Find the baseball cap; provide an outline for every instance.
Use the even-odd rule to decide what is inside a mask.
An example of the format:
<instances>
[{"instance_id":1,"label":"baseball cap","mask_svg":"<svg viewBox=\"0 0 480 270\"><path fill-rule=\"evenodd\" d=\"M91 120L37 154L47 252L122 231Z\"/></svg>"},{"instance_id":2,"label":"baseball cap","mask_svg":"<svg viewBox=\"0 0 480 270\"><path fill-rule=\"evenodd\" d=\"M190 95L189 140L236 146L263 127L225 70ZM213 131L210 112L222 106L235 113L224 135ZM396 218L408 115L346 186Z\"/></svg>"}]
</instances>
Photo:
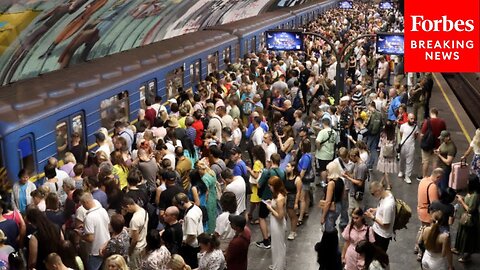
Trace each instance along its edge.
<instances>
[{"instance_id":1,"label":"baseball cap","mask_svg":"<svg viewBox=\"0 0 480 270\"><path fill-rule=\"evenodd\" d=\"M246 225L246 220L244 216L240 215L229 214L229 219L230 223L237 227L242 228L244 228Z\"/></svg>"},{"instance_id":2,"label":"baseball cap","mask_svg":"<svg viewBox=\"0 0 480 270\"><path fill-rule=\"evenodd\" d=\"M298 131L299 132L303 132L301 131L308 133L309 129L305 126L303 126L299 128Z\"/></svg>"},{"instance_id":3,"label":"baseball cap","mask_svg":"<svg viewBox=\"0 0 480 270\"><path fill-rule=\"evenodd\" d=\"M450 137L450 132L446 131L448 130L443 130L442 132L441 130L440 137L439 135L438 139L442 139L446 137Z\"/></svg>"},{"instance_id":4,"label":"baseball cap","mask_svg":"<svg viewBox=\"0 0 480 270\"><path fill-rule=\"evenodd\" d=\"M171 171L167 171L162 174L164 175L162 175L165 180L175 181L173 180L175 180L177 175L176 176L175 172Z\"/></svg>"}]
</instances>

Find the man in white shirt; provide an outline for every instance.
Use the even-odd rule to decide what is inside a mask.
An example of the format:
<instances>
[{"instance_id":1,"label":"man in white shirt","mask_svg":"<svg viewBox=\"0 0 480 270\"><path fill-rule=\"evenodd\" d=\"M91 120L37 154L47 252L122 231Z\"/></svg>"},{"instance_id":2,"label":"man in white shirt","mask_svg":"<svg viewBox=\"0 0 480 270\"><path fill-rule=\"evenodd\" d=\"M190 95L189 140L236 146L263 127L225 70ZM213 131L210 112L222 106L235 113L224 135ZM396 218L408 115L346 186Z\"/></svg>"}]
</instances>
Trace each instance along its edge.
<instances>
[{"instance_id":1,"label":"man in white shirt","mask_svg":"<svg viewBox=\"0 0 480 270\"><path fill-rule=\"evenodd\" d=\"M134 200L130 197L125 197L122 203L122 208L125 209L128 213L132 213L133 215L129 225L130 239L131 239L129 251L129 265L131 269L139 269L141 262L141 252L147 246L146 239L148 228L148 216L147 212L143 208L136 204Z\"/></svg>"},{"instance_id":2,"label":"man in white shirt","mask_svg":"<svg viewBox=\"0 0 480 270\"><path fill-rule=\"evenodd\" d=\"M241 214L246 210L246 185L245 181L242 176L233 176L233 172L229 169L225 170L221 173L221 174L226 184L226 186L225 191L229 191L234 193L236 197L237 203L237 211L240 215Z\"/></svg>"},{"instance_id":3,"label":"man in white shirt","mask_svg":"<svg viewBox=\"0 0 480 270\"><path fill-rule=\"evenodd\" d=\"M272 134L271 132L267 132L263 137L263 142L262 147L264 148L266 156L267 167L270 167L271 165L271 155L275 153L277 153L277 148L275 144L273 142Z\"/></svg>"},{"instance_id":4,"label":"man in white shirt","mask_svg":"<svg viewBox=\"0 0 480 270\"><path fill-rule=\"evenodd\" d=\"M259 117L255 117L252 122L252 123L254 127L254 131L253 131L250 139L252 140L254 146L262 144L264 135L264 131L262 127L260 126L261 120L261 118Z\"/></svg>"},{"instance_id":5,"label":"man in white shirt","mask_svg":"<svg viewBox=\"0 0 480 270\"><path fill-rule=\"evenodd\" d=\"M216 140L220 143L222 142L222 137L221 135L223 127L223 122L221 118L216 114L213 108L209 107L207 107L207 114L210 119L208 125L207 130L211 132L216 136Z\"/></svg>"},{"instance_id":6,"label":"man in white shirt","mask_svg":"<svg viewBox=\"0 0 480 270\"><path fill-rule=\"evenodd\" d=\"M372 228L374 232L375 240L375 244L381 248L386 252L388 248L389 243L393 236L393 227L395 219L396 207L395 199L390 191L385 190L382 184L378 181L374 181L370 183L370 191L373 196L380 201L377 208L370 208L365 212L365 216L373 220Z\"/></svg>"},{"instance_id":7,"label":"man in white shirt","mask_svg":"<svg viewBox=\"0 0 480 270\"><path fill-rule=\"evenodd\" d=\"M183 193L180 193L175 195L173 200L173 204L179 208L185 211L185 214L182 228L183 232L183 244L180 254L184 259L186 264L190 266L193 269L198 267L198 261L197 254L199 251L199 246L197 238L203 231L203 225L202 221L203 217L202 210L188 199L187 195Z\"/></svg>"},{"instance_id":8,"label":"man in white shirt","mask_svg":"<svg viewBox=\"0 0 480 270\"><path fill-rule=\"evenodd\" d=\"M401 141L400 145L401 145L400 159L399 172L398 177L400 178L404 177L404 181L409 184L411 184L411 179L410 179L413 169L414 161L415 145L415 141L418 135L418 128L415 122L415 115L409 112L408 117L408 122L401 125L400 128Z\"/></svg>"},{"instance_id":9,"label":"man in white shirt","mask_svg":"<svg viewBox=\"0 0 480 270\"><path fill-rule=\"evenodd\" d=\"M104 134L100 132L96 132L98 133L95 133L96 142L99 147L98 148L96 151L96 152L103 151L106 155L109 158L111 153L110 148L106 140L106 138Z\"/></svg>"},{"instance_id":10,"label":"man in white shirt","mask_svg":"<svg viewBox=\"0 0 480 270\"><path fill-rule=\"evenodd\" d=\"M103 258L100 254L100 250L105 243L110 239L109 226L109 219L107 211L102 207L96 204L91 193L84 193L80 199L81 204L87 211L84 221L84 231L82 232L78 230L76 231L81 233L83 241L90 243L90 248L88 254L87 269L92 270L99 270L101 267L103 262Z\"/></svg>"}]
</instances>

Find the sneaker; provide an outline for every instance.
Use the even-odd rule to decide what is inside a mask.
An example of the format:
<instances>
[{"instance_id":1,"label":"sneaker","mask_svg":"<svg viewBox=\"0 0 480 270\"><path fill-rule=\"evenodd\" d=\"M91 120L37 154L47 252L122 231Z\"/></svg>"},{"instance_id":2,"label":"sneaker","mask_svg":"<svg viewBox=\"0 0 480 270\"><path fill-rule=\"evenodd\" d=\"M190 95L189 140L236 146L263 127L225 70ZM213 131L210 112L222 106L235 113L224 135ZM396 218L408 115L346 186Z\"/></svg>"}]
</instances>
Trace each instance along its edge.
<instances>
[{"instance_id":1,"label":"sneaker","mask_svg":"<svg viewBox=\"0 0 480 270\"><path fill-rule=\"evenodd\" d=\"M269 270L273 270L274 268L274 266L273 265L269 265L268 269L269 267Z\"/></svg>"},{"instance_id":2,"label":"sneaker","mask_svg":"<svg viewBox=\"0 0 480 270\"><path fill-rule=\"evenodd\" d=\"M412 182L410 178L409 177L405 177L404 180L404 182L408 183L406 184L411 184Z\"/></svg>"},{"instance_id":3,"label":"sneaker","mask_svg":"<svg viewBox=\"0 0 480 270\"><path fill-rule=\"evenodd\" d=\"M417 176L416 180L417 178L417 181L421 181L423 178L423 176Z\"/></svg>"},{"instance_id":4,"label":"sneaker","mask_svg":"<svg viewBox=\"0 0 480 270\"><path fill-rule=\"evenodd\" d=\"M295 233L297 232L290 232L287 238L289 240L294 240L297 234Z\"/></svg>"},{"instance_id":5,"label":"sneaker","mask_svg":"<svg viewBox=\"0 0 480 270\"><path fill-rule=\"evenodd\" d=\"M271 247L271 246L268 240L262 240L264 241L259 241L255 243L257 247L265 249L270 249Z\"/></svg>"},{"instance_id":6,"label":"sneaker","mask_svg":"<svg viewBox=\"0 0 480 270\"><path fill-rule=\"evenodd\" d=\"M398 178L403 178L404 174L403 176L403 172L400 171L398 174Z\"/></svg>"}]
</instances>

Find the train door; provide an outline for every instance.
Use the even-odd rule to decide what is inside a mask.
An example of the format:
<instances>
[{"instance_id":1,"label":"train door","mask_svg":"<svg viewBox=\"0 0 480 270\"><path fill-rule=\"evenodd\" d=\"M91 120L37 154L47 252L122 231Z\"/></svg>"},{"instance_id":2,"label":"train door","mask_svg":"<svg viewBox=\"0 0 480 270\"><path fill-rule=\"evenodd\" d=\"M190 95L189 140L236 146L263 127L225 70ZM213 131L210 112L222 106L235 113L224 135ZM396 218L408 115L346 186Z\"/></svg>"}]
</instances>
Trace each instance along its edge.
<instances>
[{"instance_id":1,"label":"train door","mask_svg":"<svg viewBox=\"0 0 480 270\"><path fill-rule=\"evenodd\" d=\"M146 103L147 99L152 105L155 101L155 98L157 94L157 84L156 79L153 79L149 81L142 84L139 89L140 97L140 106L142 109L146 109Z\"/></svg>"},{"instance_id":2,"label":"train door","mask_svg":"<svg viewBox=\"0 0 480 270\"><path fill-rule=\"evenodd\" d=\"M255 53L257 52L256 37L257 36L253 36L251 40L251 50L254 54Z\"/></svg>"},{"instance_id":3,"label":"train door","mask_svg":"<svg viewBox=\"0 0 480 270\"><path fill-rule=\"evenodd\" d=\"M190 65L190 80L192 88L199 84L201 79L201 59L198 59L191 64Z\"/></svg>"},{"instance_id":4,"label":"train door","mask_svg":"<svg viewBox=\"0 0 480 270\"><path fill-rule=\"evenodd\" d=\"M5 165L3 153L4 153L3 143L3 139L0 139L0 182L2 182L6 180L7 178L7 173Z\"/></svg>"},{"instance_id":5,"label":"train door","mask_svg":"<svg viewBox=\"0 0 480 270\"><path fill-rule=\"evenodd\" d=\"M57 157L59 160L63 160L67 151L72 148L72 139L79 139L79 143L86 146L84 123L84 115L83 111L71 115L58 121L56 125L56 132L55 136L57 151Z\"/></svg>"},{"instance_id":6,"label":"train door","mask_svg":"<svg viewBox=\"0 0 480 270\"><path fill-rule=\"evenodd\" d=\"M19 141L17 149L20 167L20 169L25 169L30 172L35 172L37 171L35 159L35 154L34 156L35 151L34 138L33 134L28 134L24 136L19 140Z\"/></svg>"},{"instance_id":7,"label":"train door","mask_svg":"<svg viewBox=\"0 0 480 270\"><path fill-rule=\"evenodd\" d=\"M212 54L208 55L208 59L207 57L208 62L207 69L207 73L210 74L213 72L218 70L219 62L219 55L218 51L216 51Z\"/></svg>"},{"instance_id":8,"label":"train door","mask_svg":"<svg viewBox=\"0 0 480 270\"><path fill-rule=\"evenodd\" d=\"M179 87L183 89L184 85L184 72L185 68L184 65L174 69L167 73L166 78L166 91L167 99L175 98L178 94Z\"/></svg>"}]
</instances>

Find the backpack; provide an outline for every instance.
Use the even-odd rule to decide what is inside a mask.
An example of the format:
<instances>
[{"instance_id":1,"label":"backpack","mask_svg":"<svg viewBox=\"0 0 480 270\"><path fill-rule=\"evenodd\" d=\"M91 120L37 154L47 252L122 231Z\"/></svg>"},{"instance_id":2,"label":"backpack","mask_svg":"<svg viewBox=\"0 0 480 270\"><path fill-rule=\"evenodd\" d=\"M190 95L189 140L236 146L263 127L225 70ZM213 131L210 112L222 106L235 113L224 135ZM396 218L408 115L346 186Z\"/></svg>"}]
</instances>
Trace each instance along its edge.
<instances>
[{"instance_id":1,"label":"backpack","mask_svg":"<svg viewBox=\"0 0 480 270\"><path fill-rule=\"evenodd\" d=\"M388 141L388 139L386 143L383 147L383 157L386 158L392 158L396 157L396 154L394 141Z\"/></svg>"},{"instance_id":2,"label":"backpack","mask_svg":"<svg viewBox=\"0 0 480 270\"><path fill-rule=\"evenodd\" d=\"M299 110L302 106L302 103L300 98L299 93L301 90L299 89L297 89L297 92L293 100L292 107L297 110L298 108Z\"/></svg>"},{"instance_id":3,"label":"backpack","mask_svg":"<svg viewBox=\"0 0 480 270\"><path fill-rule=\"evenodd\" d=\"M375 112L371 115L370 120L368 127L370 134L374 135L379 134L383 125L382 117L381 113L377 112Z\"/></svg>"},{"instance_id":4,"label":"backpack","mask_svg":"<svg viewBox=\"0 0 480 270\"><path fill-rule=\"evenodd\" d=\"M422 150L426 151L430 151L434 149L435 147L435 137L432 131L430 119L428 119L426 125L427 123L427 129L424 135L421 140L420 146Z\"/></svg>"},{"instance_id":5,"label":"backpack","mask_svg":"<svg viewBox=\"0 0 480 270\"><path fill-rule=\"evenodd\" d=\"M396 210L394 223L393 227L393 231L394 231L406 228L410 218L411 218L412 214L411 208L410 207L407 203L400 199L395 199L395 204Z\"/></svg>"}]
</instances>

